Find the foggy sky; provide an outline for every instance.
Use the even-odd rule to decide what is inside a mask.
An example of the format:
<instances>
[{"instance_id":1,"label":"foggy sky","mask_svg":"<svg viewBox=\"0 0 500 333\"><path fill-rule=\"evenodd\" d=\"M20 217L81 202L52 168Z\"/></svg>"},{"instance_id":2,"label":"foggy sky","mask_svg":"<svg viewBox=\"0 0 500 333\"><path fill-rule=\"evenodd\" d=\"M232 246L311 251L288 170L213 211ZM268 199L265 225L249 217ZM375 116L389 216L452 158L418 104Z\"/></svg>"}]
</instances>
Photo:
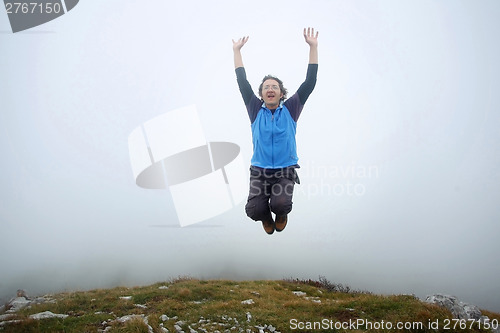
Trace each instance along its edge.
<instances>
[{"instance_id":1,"label":"foggy sky","mask_svg":"<svg viewBox=\"0 0 500 333\"><path fill-rule=\"evenodd\" d=\"M420 297L441 292L490 310L500 311L499 225L500 145L499 129L500 47L497 41L500 28L500 4L496 1L309 1L306 7L299 1L221 1L223 2L113 1L99 2L81 1L72 11L58 19L25 32L12 34L6 14L0 12L0 161L0 300L9 299L20 287L30 294L151 283L183 275L204 278L250 279L317 278L321 275L335 282L378 293L414 293ZM250 125L235 79L231 39L250 35L242 51L248 78L255 91L264 74L278 75L292 94L305 79L309 49L302 36L303 27L314 26L319 32L319 78L298 122L297 137L301 184L296 187L293 210L286 231L269 236L244 214L244 201L228 212L192 227L180 228L169 191L146 190L135 186L126 140L133 129L161 113L196 103L207 140L234 142L240 146L245 163L249 164L252 152Z\"/></svg>"}]
</instances>

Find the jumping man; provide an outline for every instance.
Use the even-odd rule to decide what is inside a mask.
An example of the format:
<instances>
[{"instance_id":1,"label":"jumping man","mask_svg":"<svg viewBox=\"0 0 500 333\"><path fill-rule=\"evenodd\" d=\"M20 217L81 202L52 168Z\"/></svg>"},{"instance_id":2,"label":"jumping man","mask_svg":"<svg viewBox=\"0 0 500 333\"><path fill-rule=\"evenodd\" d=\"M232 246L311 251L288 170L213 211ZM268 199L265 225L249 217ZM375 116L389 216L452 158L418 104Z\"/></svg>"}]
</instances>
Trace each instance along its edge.
<instances>
[{"instance_id":1,"label":"jumping man","mask_svg":"<svg viewBox=\"0 0 500 333\"><path fill-rule=\"evenodd\" d=\"M279 232L285 228L288 220L288 214L292 209L292 200L294 184L300 182L295 168L299 169L295 138L297 122L306 101L315 87L318 67L318 32L315 33L313 28L306 28L303 33L306 42L309 46L309 63L305 80L294 95L287 99L287 91L284 87L282 81L276 77L269 75L264 77L259 87L259 99L254 93L247 79L242 59L241 49L248 40L247 36L233 42L234 62L238 85L251 122L253 146L253 153L250 170L250 191L245 209L247 216L256 221L262 221L263 228L268 234L272 234L275 230ZM276 216L274 220L272 213Z\"/></svg>"}]
</instances>

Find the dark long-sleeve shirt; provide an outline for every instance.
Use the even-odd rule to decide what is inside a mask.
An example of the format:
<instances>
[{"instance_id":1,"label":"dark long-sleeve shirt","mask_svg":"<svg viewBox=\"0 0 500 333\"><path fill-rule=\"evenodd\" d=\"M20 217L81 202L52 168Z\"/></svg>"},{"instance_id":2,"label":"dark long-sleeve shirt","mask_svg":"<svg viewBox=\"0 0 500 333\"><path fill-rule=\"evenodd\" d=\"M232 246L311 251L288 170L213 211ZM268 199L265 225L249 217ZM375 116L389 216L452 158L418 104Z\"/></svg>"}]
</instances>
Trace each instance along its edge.
<instances>
[{"instance_id":1,"label":"dark long-sleeve shirt","mask_svg":"<svg viewBox=\"0 0 500 333\"><path fill-rule=\"evenodd\" d=\"M318 64L309 64L307 70L306 78L297 91L297 92L284 102L292 117L297 122L304 105L315 86L317 77ZM254 93L250 84L247 79L244 67L239 67L235 69L238 85L243 99L248 112L251 123L254 122L261 107L263 102Z\"/></svg>"}]
</instances>

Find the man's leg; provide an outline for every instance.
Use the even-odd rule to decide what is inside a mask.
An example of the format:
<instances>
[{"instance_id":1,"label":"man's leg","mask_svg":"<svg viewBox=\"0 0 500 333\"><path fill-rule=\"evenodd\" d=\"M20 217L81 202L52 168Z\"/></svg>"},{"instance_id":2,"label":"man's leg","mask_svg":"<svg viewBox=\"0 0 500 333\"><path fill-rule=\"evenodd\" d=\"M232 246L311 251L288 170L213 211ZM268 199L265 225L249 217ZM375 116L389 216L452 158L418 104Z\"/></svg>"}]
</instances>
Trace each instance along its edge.
<instances>
[{"instance_id":1,"label":"man's leg","mask_svg":"<svg viewBox=\"0 0 500 333\"><path fill-rule=\"evenodd\" d=\"M275 225L276 231L282 231L286 227L287 221L287 215L292 209L292 204L293 191L295 182L292 180L284 177L280 177L277 181L272 187L271 194L270 203L271 211L276 214L276 218Z\"/></svg>"},{"instance_id":2,"label":"man's leg","mask_svg":"<svg viewBox=\"0 0 500 333\"><path fill-rule=\"evenodd\" d=\"M269 204L270 192L270 183L258 172L251 171L250 180L250 188L247 202L245 209L247 216L255 221L262 221L264 229L268 234L272 234L275 230L274 225L274 221L272 217Z\"/></svg>"}]
</instances>

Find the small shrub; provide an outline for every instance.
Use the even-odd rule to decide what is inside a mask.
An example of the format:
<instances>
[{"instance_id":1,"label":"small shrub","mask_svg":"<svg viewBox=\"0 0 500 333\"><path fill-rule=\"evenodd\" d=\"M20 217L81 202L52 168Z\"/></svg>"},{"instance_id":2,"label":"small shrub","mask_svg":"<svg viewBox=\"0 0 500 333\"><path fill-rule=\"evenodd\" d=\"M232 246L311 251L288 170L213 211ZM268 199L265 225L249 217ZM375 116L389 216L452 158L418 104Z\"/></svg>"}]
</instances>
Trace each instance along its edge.
<instances>
[{"instance_id":1,"label":"small shrub","mask_svg":"<svg viewBox=\"0 0 500 333\"><path fill-rule=\"evenodd\" d=\"M337 283L333 283L331 282L323 276L319 276L319 280L305 279L284 279L285 282L296 284L302 284L312 286L323 289L329 292L351 294L373 294L367 291L354 290L348 285Z\"/></svg>"}]
</instances>

